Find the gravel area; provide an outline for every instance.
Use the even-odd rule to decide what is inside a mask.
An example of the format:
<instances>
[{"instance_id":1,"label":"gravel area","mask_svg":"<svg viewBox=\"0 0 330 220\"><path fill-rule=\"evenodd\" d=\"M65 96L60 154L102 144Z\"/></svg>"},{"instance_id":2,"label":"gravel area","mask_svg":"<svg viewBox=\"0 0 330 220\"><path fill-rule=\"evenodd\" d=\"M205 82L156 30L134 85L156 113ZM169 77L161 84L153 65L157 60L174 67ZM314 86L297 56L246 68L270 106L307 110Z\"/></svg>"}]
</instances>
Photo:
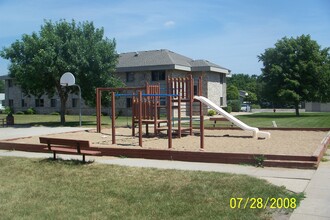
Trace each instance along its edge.
<instances>
[{"instance_id":1,"label":"gravel area","mask_svg":"<svg viewBox=\"0 0 330 220\"><path fill-rule=\"evenodd\" d=\"M287 155L292 155L311 156L328 132L316 131L284 131L276 130L268 131L272 134L270 139L254 139L251 132L239 130L205 130L205 152L243 153ZM103 129L101 134L93 130L47 135L52 137L78 139L85 140L89 140L93 146L101 147L136 148L140 149L141 148L138 144L138 137L131 137L131 129L127 128L116 128L116 140L117 144L113 145L111 143L111 129ZM195 130L196 134L192 136L185 136L181 138L173 138L172 150L195 151L200 151L200 139L198 134L198 130ZM168 141L166 131L157 137L143 137L143 149L168 149ZM11 142L24 143L31 143L36 144L40 142L37 136L33 136L33 137L11 140Z\"/></svg>"}]
</instances>

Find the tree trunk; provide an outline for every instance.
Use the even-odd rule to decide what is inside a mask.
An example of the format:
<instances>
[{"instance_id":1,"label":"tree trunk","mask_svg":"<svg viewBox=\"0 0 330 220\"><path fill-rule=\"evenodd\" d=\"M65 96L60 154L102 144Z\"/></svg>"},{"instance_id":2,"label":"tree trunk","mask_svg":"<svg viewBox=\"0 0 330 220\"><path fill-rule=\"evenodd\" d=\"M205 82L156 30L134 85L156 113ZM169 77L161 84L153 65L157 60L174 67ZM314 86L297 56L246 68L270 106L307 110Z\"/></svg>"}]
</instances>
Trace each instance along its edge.
<instances>
[{"instance_id":1,"label":"tree trunk","mask_svg":"<svg viewBox=\"0 0 330 220\"><path fill-rule=\"evenodd\" d=\"M298 118L300 116L299 109L299 103L295 103L295 113Z\"/></svg>"},{"instance_id":2,"label":"tree trunk","mask_svg":"<svg viewBox=\"0 0 330 220\"><path fill-rule=\"evenodd\" d=\"M66 103L68 98L68 94L66 90L66 88L63 88L60 84L57 88L57 89L60 99L61 106L60 107L60 122L63 127L65 124L65 117L66 107Z\"/></svg>"},{"instance_id":3,"label":"tree trunk","mask_svg":"<svg viewBox=\"0 0 330 220\"><path fill-rule=\"evenodd\" d=\"M65 124L65 117L66 105L66 101L68 101L64 98L62 98L60 97L61 104L60 119L61 125L64 126Z\"/></svg>"}]
</instances>

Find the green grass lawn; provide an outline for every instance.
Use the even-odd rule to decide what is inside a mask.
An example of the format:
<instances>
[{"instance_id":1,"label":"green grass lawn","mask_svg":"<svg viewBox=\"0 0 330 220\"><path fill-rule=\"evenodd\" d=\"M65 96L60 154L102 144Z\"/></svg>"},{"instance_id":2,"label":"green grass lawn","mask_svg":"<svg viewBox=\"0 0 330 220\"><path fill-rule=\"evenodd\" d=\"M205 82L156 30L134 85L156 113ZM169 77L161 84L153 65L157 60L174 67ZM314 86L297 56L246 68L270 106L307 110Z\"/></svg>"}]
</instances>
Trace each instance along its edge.
<instances>
[{"instance_id":1,"label":"green grass lawn","mask_svg":"<svg viewBox=\"0 0 330 220\"><path fill-rule=\"evenodd\" d=\"M272 121L275 121L278 127L287 128L330 128L330 112L324 113L301 113L300 117L298 117L293 113L258 113L250 115L243 115L237 117L251 126L260 127L272 127Z\"/></svg>"},{"instance_id":2,"label":"green grass lawn","mask_svg":"<svg viewBox=\"0 0 330 220\"><path fill-rule=\"evenodd\" d=\"M330 128L330 112L324 112L322 113L301 113L301 117L296 117L294 113L256 113L248 115L243 115L237 116L238 119L251 126L258 127L273 127L272 121L275 121L279 128ZM224 126L228 127L231 124L228 122L217 122L216 126L219 127ZM205 123L205 127L213 127L213 122L206 120Z\"/></svg>"},{"instance_id":3,"label":"green grass lawn","mask_svg":"<svg viewBox=\"0 0 330 220\"><path fill-rule=\"evenodd\" d=\"M294 113L256 113L249 115L241 115L236 117L241 120L247 124L251 126L260 127L273 127L272 121L275 121L278 127L283 128L330 128L330 112L324 112L322 113L301 113L301 117L296 117ZM19 115L15 114L15 124L35 126L60 126L60 115ZM96 116L82 115L82 126L89 127L96 127ZM66 126L79 126L79 116L75 115L66 115ZM131 117L121 116L116 119L116 126L120 127L127 126L127 125L131 126ZM102 126L103 128L111 126L111 120L109 116L102 116ZM228 122L217 122L216 126L219 127L227 127L232 124ZM205 127L213 127L213 122L205 119ZM199 126L199 122L194 121L194 126ZM0 117L5 117L6 115L2 114Z\"/></svg>"},{"instance_id":4,"label":"green grass lawn","mask_svg":"<svg viewBox=\"0 0 330 220\"><path fill-rule=\"evenodd\" d=\"M263 198L265 202L267 198L296 198L298 203L302 198L303 194L295 194L287 191L282 187L273 186L265 181L248 176L207 172L182 171L124 167L109 165L102 165L94 163L84 165L76 161L54 161L50 159L33 159L0 157L0 207L1 219L270 219L271 212L280 211L276 209L250 208L251 203L244 209L242 204L240 209L231 209L229 203L231 198ZM281 210L288 213L293 210Z\"/></svg>"}]
</instances>

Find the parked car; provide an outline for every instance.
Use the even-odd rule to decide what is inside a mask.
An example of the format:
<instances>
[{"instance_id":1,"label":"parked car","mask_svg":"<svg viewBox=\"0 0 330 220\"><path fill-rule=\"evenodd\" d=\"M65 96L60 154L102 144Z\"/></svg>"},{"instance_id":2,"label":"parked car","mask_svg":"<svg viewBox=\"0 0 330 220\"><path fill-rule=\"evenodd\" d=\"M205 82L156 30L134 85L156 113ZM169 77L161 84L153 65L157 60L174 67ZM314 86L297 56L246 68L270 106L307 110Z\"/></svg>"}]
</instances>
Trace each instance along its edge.
<instances>
[{"instance_id":1,"label":"parked car","mask_svg":"<svg viewBox=\"0 0 330 220\"><path fill-rule=\"evenodd\" d=\"M242 105L241 103L241 111L246 112L250 112L251 110L251 106L248 104L243 103Z\"/></svg>"}]
</instances>

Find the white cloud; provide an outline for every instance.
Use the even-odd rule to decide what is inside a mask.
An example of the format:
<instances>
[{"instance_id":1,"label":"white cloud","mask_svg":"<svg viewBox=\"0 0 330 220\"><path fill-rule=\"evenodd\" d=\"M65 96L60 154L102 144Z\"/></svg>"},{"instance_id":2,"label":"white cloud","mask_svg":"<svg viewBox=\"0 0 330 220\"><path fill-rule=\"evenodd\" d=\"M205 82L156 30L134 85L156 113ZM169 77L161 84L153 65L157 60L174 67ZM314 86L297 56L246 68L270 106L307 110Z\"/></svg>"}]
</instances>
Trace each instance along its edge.
<instances>
[{"instance_id":1,"label":"white cloud","mask_svg":"<svg viewBox=\"0 0 330 220\"><path fill-rule=\"evenodd\" d=\"M166 21L164 24L165 27L171 27L175 25L175 22L171 20L170 21Z\"/></svg>"}]
</instances>

